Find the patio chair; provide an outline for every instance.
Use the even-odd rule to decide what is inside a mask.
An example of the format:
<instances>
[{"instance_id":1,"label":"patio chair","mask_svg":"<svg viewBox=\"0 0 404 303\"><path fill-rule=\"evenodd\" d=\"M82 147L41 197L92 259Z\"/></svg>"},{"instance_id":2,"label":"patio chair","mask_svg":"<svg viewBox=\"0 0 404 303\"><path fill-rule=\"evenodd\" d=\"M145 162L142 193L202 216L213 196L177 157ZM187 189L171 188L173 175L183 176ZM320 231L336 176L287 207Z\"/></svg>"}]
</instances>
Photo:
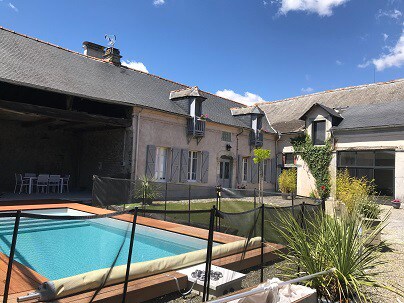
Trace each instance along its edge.
<instances>
[{"instance_id":1,"label":"patio chair","mask_svg":"<svg viewBox=\"0 0 404 303\"><path fill-rule=\"evenodd\" d=\"M19 193L20 195L25 187L26 192L28 192L29 182L29 180L27 179L23 179L22 174L19 174L15 173L15 186L14 193L16 193L18 186L19 188Z\"/></svg>"},{"instance_id":2,"label":"patio chair","mask_svg":"<svg viewBox=\"0 0 404 303\"><path fill-rule=\"evenodd\" d=\"M69 192L69 185L70 175L64 175L61 179L61 185L60 183L61 188L60 189L62 193L64 190L64 188L66 188L66 192Z\"/></svg>"},{"instance_id":3,"label":"patio chair","mask_svg":"<svg viewBox=\"0 0 404 303\"><path fill-rule=\"evenodd\" d=\"M49 177L48 188L48 192L51 191L54 193L57 192L59 192L60 189L61 177L60 175L50 175Z\"/></svg>"},{"instance_id":4,"label":"patio chair","mask_svg":"<svg viewBox=\"0 0 404 303\"><path fill-rule=\"evenodd\" d=\"M38 177L36 185L37 191L37 193L48 193L49 191L48 185L49 181L49 175L47 174L39 174Z\"/></svg>"},{"instance_id":5,"label":"patio chair","mask_svg":"<svg viewBox=\"0 0 404 303\"><path fill-rule=\"evenodd\" d=\"M24 173L24 177L35 177L38 176L34 173Z\"/></svg>"}]
</instances>

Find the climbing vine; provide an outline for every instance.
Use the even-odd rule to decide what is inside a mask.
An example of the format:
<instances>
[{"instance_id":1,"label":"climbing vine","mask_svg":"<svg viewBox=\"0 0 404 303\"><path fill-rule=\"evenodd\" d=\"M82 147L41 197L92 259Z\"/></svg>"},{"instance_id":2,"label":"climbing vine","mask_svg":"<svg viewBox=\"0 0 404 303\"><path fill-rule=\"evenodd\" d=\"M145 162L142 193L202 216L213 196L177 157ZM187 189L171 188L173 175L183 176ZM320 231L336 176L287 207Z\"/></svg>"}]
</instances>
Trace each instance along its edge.
<instances>
[{"instance_id":1,"label":"climbing vine","mask_svg":"<svg viewBox=\"0 0 404 303\"><path fill-rule=\"evenodd\" d=\"M325 199L329 197L331 189L330 173L329 168L331 162L332 156L332 150L330 141L326 140L325 144L321 146L313 145L312 141L309 135L305 134L291 139L291 143L294 149L296 155L300 155L307 165L311 173L315 179L317 192L321 199Z\"/></svg>"}]
</instances>

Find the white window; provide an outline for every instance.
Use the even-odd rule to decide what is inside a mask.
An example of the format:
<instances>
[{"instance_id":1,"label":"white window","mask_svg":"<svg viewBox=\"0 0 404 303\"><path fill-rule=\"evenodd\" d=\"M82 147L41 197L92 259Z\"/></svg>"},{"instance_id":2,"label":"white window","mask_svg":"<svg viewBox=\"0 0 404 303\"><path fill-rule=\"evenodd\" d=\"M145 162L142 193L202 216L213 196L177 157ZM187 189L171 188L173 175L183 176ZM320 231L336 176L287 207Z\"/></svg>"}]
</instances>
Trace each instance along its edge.
<instances>
[{"instance_id":1,"label":"white window","mask_svg":"<svg viewBox=\"0 0 404 303\"><path fill-rule=\"evenodd\" d=\"M246 157L245 156L242 160L242 180L243 182L247 182L248 174L248 158Z\"/></svg>"},{"instance_id":2,"label":"white window","mask_svg":"<svg viewBox=\"0 0 404 303\"><path fill-rule=\"evenodd\" d=\"M163 147L157 147L156 149L156 153L155 172L155 179L159 181L163 181L166 180L167 164L167 159L168 149Z\"/></svg>"},{"instance_id":3,"label":"white window","mask_svg":"<svg viewBox=\"0 0 404 303\"><path fill-rule=\"evenodd\" d=\"M196 181L197 179L197 174L198 156L197 158L198 152L194 151L189 151L188 168L188 180L191 181Z\"/></svg>"}]
</instances>

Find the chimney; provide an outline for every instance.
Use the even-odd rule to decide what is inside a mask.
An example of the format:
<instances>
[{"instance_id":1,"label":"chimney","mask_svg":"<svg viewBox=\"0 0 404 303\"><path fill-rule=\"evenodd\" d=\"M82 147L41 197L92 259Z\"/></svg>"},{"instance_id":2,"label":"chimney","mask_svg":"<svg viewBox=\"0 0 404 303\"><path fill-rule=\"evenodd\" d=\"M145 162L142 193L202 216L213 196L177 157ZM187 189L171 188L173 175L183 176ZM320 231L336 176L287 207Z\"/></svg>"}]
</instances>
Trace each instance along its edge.
<instances>
[{"instance_id":1,"label":"chimney","mask_svg":"<svg viewBox=\"0 0 404 303\"><path fill-rule=\"evenodd\" d=\"M109 48L106 48L105 53L103 56L104 60L108 62L112 63L117 66L119 66L121 65L121 61L119 60L123 57L120 54L120 53L119 49L111 47L107 47Z\"/></svg>"},{"instance_id":2,"label":"chimney","mask_svg":"<svg viewBox=\"0 0 404 303\"><path fill-rule=\"evenodd\" d=\"M90 56L93 57L100 59L103 59L105 48L104 46L87 41L84 41L83 44L84 51L84 55Z\"/></svg>"}]
</instances>

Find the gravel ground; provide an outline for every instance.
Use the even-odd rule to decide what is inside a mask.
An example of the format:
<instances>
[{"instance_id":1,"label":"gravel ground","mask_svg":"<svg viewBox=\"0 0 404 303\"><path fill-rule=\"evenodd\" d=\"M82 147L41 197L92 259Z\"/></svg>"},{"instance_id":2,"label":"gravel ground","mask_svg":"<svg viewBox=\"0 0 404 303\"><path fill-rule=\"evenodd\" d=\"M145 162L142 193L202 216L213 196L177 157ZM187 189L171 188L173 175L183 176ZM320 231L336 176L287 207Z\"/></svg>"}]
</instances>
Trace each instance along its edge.
<instances>
[{"instance_id":1,"label":"gravel ground","mask_svg":"<svg viewBox=\"0 0 404 303\"><path fill-rule=\"evenodd\" d=\"M388 262L374 270L381 272L377 280L390 285L392 285L404 290L404 212L404 208L398 209L393 209L391 206L383 205L383 209L388 212L390 210L390 217L387 225L382 234L382 240L388 244L388 249L382 253L382 261ZM368 292L371 296L374 303L397 303L404 302L404 298L399 296L396 294L384 289L369 288Z\"/></svg>"}]
</instances>

